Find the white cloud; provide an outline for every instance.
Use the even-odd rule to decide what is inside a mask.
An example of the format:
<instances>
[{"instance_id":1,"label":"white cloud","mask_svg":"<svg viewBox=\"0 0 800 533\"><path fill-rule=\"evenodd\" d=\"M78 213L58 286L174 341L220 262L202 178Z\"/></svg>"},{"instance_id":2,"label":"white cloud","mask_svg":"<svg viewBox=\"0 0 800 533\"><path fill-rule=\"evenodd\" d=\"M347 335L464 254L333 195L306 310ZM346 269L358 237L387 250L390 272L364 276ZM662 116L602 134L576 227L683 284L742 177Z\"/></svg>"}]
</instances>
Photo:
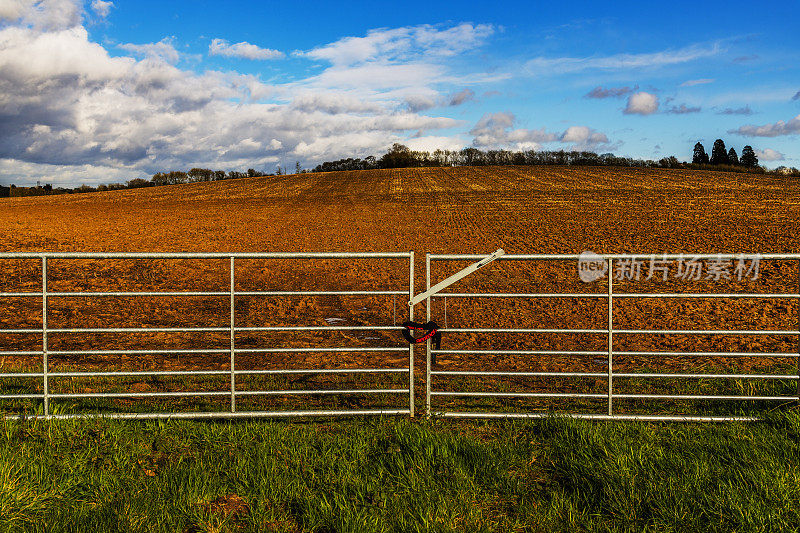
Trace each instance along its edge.
<instances>
[{"instance_id":1,"label":"white cloud","mask_svg":"<svg viewBox=\"0 0 800 533\"><path fill-rule=\"evenodd\" d=\"M783 121L778 121L773 123L760 126L750 125L743 126L735 130L730 130L729 133L736 133L748 137L775 137L779 136L800 134L800 115L798 115L787 122Z\"/></svg>"},{"instance_id":2,"label":"white cloud","mask_svg":"<svg viewBox=\"0 0 800 533\"><path fill-rule=\"evenodd\" d=\"M704 79L698 79L688 80L680 84L681 87L689 87L698 85L714 83L715 79L702 78Z\"/></svg>"},{"instance_id":3,"label":"white cloud","mask_svg":"<svg viewBox=\"0 0 800 533\"><path fill-rule=\"evenodd\" d=\"M458 137L430 136L421 136L409 139L403 143L411 149L415 151L422 151L433 152L438 149L455 151L460 150L466 146L467 142Z\"/></svg>"},{"instance_id":4,"label":"white cloud","mask_svg":"<svg viewBox=\"0 0 800 533\"><path fill-rule=\"evenodd\" d=\"M378 113L383 111L383 107L376 103L364 101L346 94L329 92L325 93L306 92L295 97L292 103L292 107L299 110L310 113L315 112L320 112L330 114L353 113Z\"/></svg>"},{"instance_id":5,"label":"white cloud","mask_svg":"<svg viewBox=\"0 0 800 533\"><path fill-rule=\"evenodd\" d=\"M409 69L410 80L392 86L388 78L344 92L311 87L319 78L303 84L269 85L251 75L212 71L200 74L173 66L177 53L171 41L122 46L137 57L113 57L100 45L90 41L86 29L80 26L47 31L21 23L0 28L0 160L0 179L22 185L49 176L63 176L53 184L74 185L126 180L159 171L200 166L225 169L272 168L283 157L313 162L353 155L363 156L378 153L394 142L404 142L412 135L428 139L437 130L459 126L458 120L399 111L407 94L439 94L428 86L430 79L416 79L411 74L424 75L415 65L385 65Z\"/></svg>"},{"instance_id":6,"label":"white cloud","mask_svg":"<svg viewBox=\"0 0 800 533\"><path fill-rule=\"evenodd\" d=\"M762 150L755 150L756 155L760 161L781 161L785 160L784 154L775 150L768 148Z\"/></svg>"},{"instance_id":7,"label":"white cloud","mask_svg":"<svg viewBox=\"0 0 800 533\"><path fill-rule=\"evenodd\" d=\"M517 129L512 129L516 121L516 117L510 112L485 113L469 132L473 137L473 145L482 148L499 148L522 149L522 145L530 147L529 149L537 149L541 143L558 140L556 134L546 132L543 128L539 130Z\"/></svg>"},{"instance_id":8,"label":"white cloud","mask_svg":"<svg viewBox=\"0 0 800 533\"><path fill-rule=\"evenodd\" d=\"M20 186L31 185L39 181L51 184L55 187L73 188L82 184L95 185L102 183L122 183L135 177L150 178L146 173L137 173L128 168L120 168L116 166L106 166L94 164L58 165L30 163L14 159L0 158L0 176L8 176L1 181L6 186L12 183Z\"/></svg>"},{"instance_id":9,"label":"white cloud","mask_svg":"<svg viewBox=\"0 0 800 533\"><path fill-rule=\"evenodd\" d=\"M15 21L22 17L28 3L21 0L3 0L0 4L0 20L6 19L7 20Z\"/></svg>"},{"instance_id":10,"label":"white cloud","mask_svg":"<svg viewBox=\"0 0 800 533\"><path fill-rule=\"evenodd\" d=\"M93 0L91 4L92 9L98 17L102 18L106 18L109 14L111 9L114 5L112 1L97 0Z\"/></svg>"},{"instance_id":11,"label":"white cloud","mask_svg":"<svg viewBox=\"0 0 800 533\"><path fill-rule=\"evenodd\" d=\"M543 75L562 74L580 72L586 70L599 70L612 71L645 68L655 68L689 62L719 54L722 50L718 43L709 46L694 45L680 49L641 54L619 54L602 57L585 57L581 58L571 57L550 58L540 57L529 60L525 64L525 68L529 74Z\"/></svg>"},{"instance_id":12,"label":"white cloud","mask_svg":"<svg viewBox=\"0 0 800 533\"><path fill-rule=\"evenodd\" d=\"M564 143L575 143L576 149L585 149L603 144L608 144L609 140L605 134L594 130L585 126L571 126L561 136L560 141Z\"/></svg>"},{"instance_id":13,"label":"white cloud","mask_svg":"<svg viewBox=\"0 0 800 533\"><path fill-rule=\"evenodd\" d=\"M12 20L21 20L24 25L40 30L58 30L76 27L81 23L82 0L5 0L0 8L0 19L5 18Z\"/></svg>"},{"instance_id":14,"label":"white cloud","mask_svg":"<svg viewBox=\"0 0 800 533\"><path fill-rule=\"evenodd\" d=\"M517 119L511 112L485 113L469 132L474 136L472 144L477 147L491 149L536 150L540 149L542 144L555 142L566 143L573 143L572 149L579 150L593 150L609 146L609 141L606 135L586 126L571 126L561 134L547 132L545 128L537 129L513 129Z\"/></svg>"},{"instance_id":15,"label":"white cloud","mask_svg":"<svg viewBox=\"0 0 800 533\"><path fill-rule=\"evenodd\" d=\"M505 78L509 75L502 73L473 72L461 76L453 75L453 54L466 54L480 47L495 30L489 25L460 24L450 27L424 25L419 26L371 30L364 36L342 38L332 43L306 51L294 52L295 56L324 62L328 65L318 74L284 86L288 90L309 90L317 92L343 92L366 101L379 101L386 107L418 112L440 107L460 105L475 97L472 86ZM448 94L442 91L443 86L461 86L461 90Z\"/></svg>"},{"instance_id":16,"label":"white cloud","mask_svg":"<svg viewBox=\"0 0 800 533\"><path fill-rule=\"evenodd\" d=\"M649 115L655 113L658 109L659 105L658 96L642 91L629 96L626 107L624 111L625 114L632 114Z\"/></svg>"},{"instance_id":17,"label":"white cloud","mask_svg":"<svg viewBox=\"0 0 800 533\"><path fill-rule=\"evenodd\" d=\"M222 39L214 38L209 47L209 54L230 57L235 57L256 60L263 60L280 59L286 56L283 52L276 50L264 48L245 42L231 44Z\"/></svg>"},{"instance_id":18,"label":"white cloud","mask_svg":"<svg viewBox=\"0 0 800 533\"><path fill-rule=\"evenodd\" d=\"M504 75L469 71L455 76L453 56L478 49L495 30L489 25L421 26L369 31L365 37L346 38L298 55L330 63L317 74L291 83L267 84L257 76L210 70L200 73L176 67L182 56L171 37L155 43L118 45L131 56L112 57L104 47L90 40L87 30L80 24L83 2L50 1L4 9L5 17L18 17L0 28L0 179L21 185L54 176L53 184L76 185L131 179L159 171L199 166L218 169L273 168L279 160L311 162L380 153L397 141L419 150L457 149L468 143L459 136L442 136L438 131L463 126L462 121L420 112L424 109L460 105L475 98L475 85ZM486 114L470 131L473 146L531 149L546 143L568 143L576 147L600 146L609 141L604 134L583 126L574 126L563 132L518 128L511 113ZM273 52L247 43L231 44L215 39L216 52L238 56L274 56Z\"/></svg>"},{"instance_id":19,"label":"white cloud","mask_svg":"<svg viewBox=\"0 0 800 533\"><path fill-rule=\"evenodd\" d=\"M347 37L307 52L300 52L299 55L318 60L323 60L335 65L342 66L355 65L371 61L391 61L408 58L410 56L433 56L448 57L479 46L494 32L493 26L484 24L476 25L464 23L447 29L440 29L432 25L371 30L363 37Z\"/></svg>"},{"instance_id":20,"label":"white cloud","mask_svg":"<svg viewBox=\"0 0 800 533\"><path fill-rule=\"evenodd\" d=\"M133 54L148 58L160 59L168 63L175 63L180 59L180 55L173 45L174 38L165 38L160 41L155 43L137 44L132 44L128 43L118 45L119 48Z\"/></svg>"}]
</instances>

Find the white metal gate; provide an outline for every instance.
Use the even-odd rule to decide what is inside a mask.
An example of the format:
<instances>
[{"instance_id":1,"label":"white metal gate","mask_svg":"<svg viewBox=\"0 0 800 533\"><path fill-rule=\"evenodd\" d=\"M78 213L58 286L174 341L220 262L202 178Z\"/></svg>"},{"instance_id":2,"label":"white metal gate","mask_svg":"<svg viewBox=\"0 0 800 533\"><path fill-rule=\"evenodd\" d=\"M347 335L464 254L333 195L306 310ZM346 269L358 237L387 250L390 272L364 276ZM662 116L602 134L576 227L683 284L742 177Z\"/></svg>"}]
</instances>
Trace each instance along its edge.
<instances>
[{"instance_id":1,"label":"white metal gate","mask_svg":"<svg viewBox=\"0 0 800 533\"><path fill-rule=\"evenodd\" d=\"M332 320L324 324L301 325L245 326L236 323L237 299L244 297L293 297L330 296L399 297L403 303L413 295L414 252L392 253L0 253L0 260L18 260L39 263L41 288L0 292L1 301L41 301L41 325L0 329L5 346L0 345L0 356L5 365L8 358L40 357L41 371L0 371L0 382L5 390L0 393L0 401L36 400L41 402L38 412L20 412L21 416L41 416L47 418L63 418L101 415L118 418L191 418L276 416L400 414L414 415L414 345L408 346L397 335L397 342L390 345L318 347L248 347L236 345L237 332L336 332L401 330L396 324L397 308L392 323L357 325L341 325ZM53 282L51 271L53 263L77 260L216 260L228 271L229 285L223 290L197 290L137 291L133 290L55 291L47 286ZM163 298L210 297L227 301L226 325L179 327L123 327L55 328L48 324L54 313L52 301L56 299ZM407 270L395 273L399 286L382 289L312 290L237 290L237 262L245 260L279 260L302 260L407 260ZM198 332L229 336L229 346L173 349L151 347L132 350L111 348L68 350L53 348L53 342L61 336L76 334L165 334ZM157 354L168 354L211 358L211 354L229 355L228 369L200 370L195 369L131 371L51 371L51 358L58 356L75 360L78 367L82 358L135 356L148 357ZM272 369L250 370L237 368L237 358L247 354L337 354L342 352L364 354L375 352L407 354L407 363L402 366ZM140 412L58 413L52 402L86 399L130 399L183 398L188 397L227 398L227 408L208 412ZM227 390L181 390L146 392L131 390L112 392L95 390L66 393L53 391L53 380L77 380L91 378L179 379L217 376L228 381ZM399 386L345 389L237 389L237 381L247 376L346 375L402 376L407 384ZM402 398L393 406L376 409L331 409L241 410L236 401L249 397L270 395L278 397L367 395ZM24 350L9 349L13 335L40 335L39 348ZM21 387L24 392L13 392Z\"/></svg>"},{"instance_id":2,"label":"white metal gate","mask_svg":"<svg viewBox=\"0 0 800 533\"><path fill-rule=\"evenodd\" d=\"M103 415L116 418L213 417L399 414L414 416L414 345L406 346L399 335L382 338L368 346L251 346L237 341L237 334L257 333L362 332L398 332L406 300L414 297L414 252L391 253L1 253L0 261L21 260L37 266L39 285L16 290L0 287L1 302L28 301L41 308L40 323L8 328L0 325L0 401L31 401L40 406L17 414L55 418ZM502 255L497 264L500 270L483 279L481 291L441 292L426 299L427 319L436 318L444 335L444 346L437 350L427 345L425 406L427 415L453 417L539 417L555 412L586 418L628 418L670 420L714 420L753 419L749 414L672 413L657 406L667 402L694 401L719 404L749 402L778 405L800 399L800 323L738 328L710 327L704 323L679 328L631 327L621 323L614 310L634 301L745 301L754 310L762 302L790 302L784 314L800 313L800 254L758 254L758 260L790 262L794 271L780 270L787 291L725 291L721 292L684 290L633 291L631 279L615 275L619 269L658 258L662 265L690 260L696 262L736 262L743 254L671 254L655 256L620 254L598 256L608 275L578 290L530 290L530 283L515 291L492 290L492 284L503 280L503 264L580 261L584 255ZM212 290L54 290L53 264L79 260L216 261L226 272L225 287ZM127 298L190 298L195 296L225 300L225 324L152 327L53 327L58 310L52 301ZM335 290L271 290L238 288L237 265L248 260L330 260L397 260L408 266L393 273L391 286L379 288L351 286ZM383 297L395 299L393 314L363 325L342 325L332 320L324 324L245 325L235 319L243 298L318 297ZM488 327L460 318L456 328L448 324L447 300L453 301L593 301L604 306L602 316L590 326L571 327L567 322L543 327L539 320L516 327ZM140 349L121 349L112 345L94 349L58 349L58 339L75 334L163 334L196 332L218 334L228 339L228 346L163 347L153 344ZM54 383L88 378L108 379L210 378L225 381L225 390L107 391L96 389L65 392L54 389ZM201 357L213 354L230 359L225 368L206 369L90 370L80 368L82 359L94 357L151 356L157 354ZM76 400L168 400L174 398L210 398L227 402L224 409L185 411L93 412L63 412L57 405ZM660 358L694 358L775 361L782 371L706 372L673 370L667 365L652 371L619 368L620 360L649 356ZM241 405L253 397L347 397L351 395L403 399L379 408L258 410ZM240 359L255 354L323 354L330 358L343 353L375 356L375 364L366 366L251 369L241 368ZM555 357L591 358L598 368L576 370L535 368L504 370L487 365L471 369L449 368L443 358L450 357L464 361L485 356L521 356L533 364ZM369 376L390 381L388 385L344 388L239 387L247 377L304 376ZM509 350L494 338L505 334L594 336L597 341L590 347L540 346L537 341ZM741 394L654 392L658 383L670 380L678 382L737 383ZM693 338L772 339L763 350L689 350ZM525 390L526 380L554 381L573 378L595 380L594 390L547 391L538 386ZM596 402L593 410L576 411L571 406L508 410L507 406L517 399ZM427 288L431 288L432 265L479 260L485 255L426 255ZM459 410L443 404L465 398L492 400L492 406ZM8 360L21 357L38 358L41 370L13 369ZM464 334L488 335L486 346L461 346L454 339ZM22 350L9 339L16 335L39 337L37 348ZM647 348L655 337L680 337L668 347ZM52 371L52 357L72 360L75 368ZM649 402L652 412L630 412L624 402ZM776 383L773 392L758 392L751 383ZM626 379L647 384L639 390L625 391ZM404 364L385 364L392 355L404 354ZM441 386L455 377L471 387ZM639 338L644 349L626 346L629 338ZM512 389L504 380L516 380L521 389ZM413 306L409 306L407 318L413 320ZM456 317L451 303L451 321Z\"/></svg>"},{"instance_id":3,"label":"white metal gate","mask_svg":"<svg viewBox=\"0 0 800 533\"><path fill-rule=\"evenodd\" d=\"M800 254L717 254L601 255L591 254L607 275L580 291L510 292L487 290L480 292L441 292L426 299L427 319L432 320L434 303L439 305L436 315L446 345L436 351L428 341L426 360L426 412L429 416L502 418L547 416L555 411L577 417L598 419L713 420L753 419L750 415L673 413L660 409L630 414L616 407L618 402L768 402L772 405L789 402L793 404L800 399L800 322L781 328L718 329L694 325L689 328L635 328L615 325L614 305L622 301L743 300L751 302L794 301L795 314L800 303ZM741 261L789 261L792 276L787 283L792 289L776 293L667 291L658 292L618 291L617 284L629 289L632 281L632 268L653 267L655 257L664 283L675 282L668 277L673 264L687 271L690 260L694 268L715 262L715 273L733 283L731 267ZM555 327L482 327L466 320L456 328L447 324L447 301L483 301L499 299L512 300L588 301L605 302L606 313L590 327L571 327L567 323ZM783 362L783 373L734 372L714 373L669 371L627 372L616 369L616 358L727 358L738 361L771 360ZM525 349L509 350L490 345L488 349L460 348L446 348L464 334L522 334L527 335L556 334L601 337L591 349L543 349L530 341ZM512 356L534 359L540 364L551 357L593 358L603 366L594 371L544 371L533 369L504 371L490 367L454 370L435 360L444 356L465 360L477 357ZM640 380L654 387L661 381L716 383L736 383L744 394L653 393L648 389L632 392L619 392L615 380ZM689 352L684 346L696 338L769 338L791 349L756 351L706 350ZM604 383L604 390L583 391L499 390L505 379L516 379L518 383L538 379L555 380L572 378ZM504 402L522 399L598 402L594 410L575 412L570 407L535 409L520 411L504 409ZM492 275L495 282L503 280L502 262L565 262L574 264L586 259L586 255L506 255L499 257L496 271ZM432 265L479 260L485 256L467 254L426 254L427 288L431 287ZM618 343L635 336L648 345L654 338L678 338L669 348L643 350L617 347ZM493 400L498 409L487 407L457 410L436 404L443 401L453 402L460 398ZM783 394L747 393L753 382L783 384ZM469 391L462 388L468 380L475 380ZM694 270L690 282L702 281ZM579 269L570 267L576 280ZM461 380L454 385L445 382L454 379ZM797 383L797 390L786 388ZM719 270L727 264L729 270Z\"/></svg>"}]
</instances>

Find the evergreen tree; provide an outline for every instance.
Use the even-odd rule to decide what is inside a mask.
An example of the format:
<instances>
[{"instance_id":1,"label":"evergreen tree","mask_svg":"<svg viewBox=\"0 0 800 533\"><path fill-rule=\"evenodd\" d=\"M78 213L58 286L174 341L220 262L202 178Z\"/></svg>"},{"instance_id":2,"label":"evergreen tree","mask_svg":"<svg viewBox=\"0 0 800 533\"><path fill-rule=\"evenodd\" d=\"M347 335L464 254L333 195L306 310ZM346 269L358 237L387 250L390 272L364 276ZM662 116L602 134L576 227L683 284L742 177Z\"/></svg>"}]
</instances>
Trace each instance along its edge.
<instances>
[{"instance_id":1,"label":"evergreen tree","mask_svg":"<svg viewBox=\"0 0 800 533\"><path fill-rule=\"evenodd\" d=\"M693 158L692 162L695 164L708 164L709 160L708 156L705 151L703 145L698 141L694 147L693 154Z\"/></svg>"},{"instance_id":2,"label":"evergreen tree","mask_svg":"<svg viewBox=\"0 0 800 533\"><path fill-rule=\"evenodd\" d=\"M740 162L741 165L747 167L754 168L758 167L758 159L754 152L753 148L748 145L743 148L741 157Z\"/></svg>"},{"instance_id":3,"label":"evergreen tree","mask_svg":"<svg viewBox=\"0 0 800 533\"><path fill-rule=\"evenodd\" d=\"M734 148L732 147L731 147L728 152L728 164L736 166L739 165L739 161L738 156Z\"/></svg>"},{"instance_id":4,"label":"evergreen tree","mask_svg":"<svg viewBox=\"0 0 800 533\"><path fill-rule=\"evenodd\" d=\"M728 156L723 139L717 139L714 143L710 160L710 164L715 165L728 164Z\"/></svg>"}]
</instances>

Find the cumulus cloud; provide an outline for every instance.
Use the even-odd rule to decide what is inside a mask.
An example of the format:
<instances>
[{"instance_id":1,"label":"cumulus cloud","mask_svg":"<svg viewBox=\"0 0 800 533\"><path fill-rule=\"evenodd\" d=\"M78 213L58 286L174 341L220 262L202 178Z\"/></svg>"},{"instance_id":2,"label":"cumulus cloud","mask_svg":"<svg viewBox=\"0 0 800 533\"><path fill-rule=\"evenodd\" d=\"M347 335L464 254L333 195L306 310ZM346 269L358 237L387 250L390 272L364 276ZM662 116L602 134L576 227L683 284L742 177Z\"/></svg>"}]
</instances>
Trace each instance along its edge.
<instances>
[{"instance_id":1,"label":"cumulus cloud","mask_svg":"<svg viewBox=\"0 0 800 533\"><path fill-rule=\"evenodd\" d=\"M78 0L3 0L0 4L0 20L20 21L25 26L41 30L58 30L76 27L81 23L82 1Z\"/></svg>"},{"instance_id":2,"label":"cumulus cloud","mask_svg":"<svg viewBox=\"0 0 800 533\"><path fill-rule=\"evenodd\" d=\"M316 93L308 92L295 97L292 103L292 108L309 113L320 112L330 114L355 113L378 113L384 110L381 105L373 102L367 102L345 94L337 93Z\"/></svg>"},{"instance_id":3,"label":"cumulus cloud","mask_svg":"<svg viewBox=\"0 0 800 533\"><path fill-rule=\"evenodd\" d=\"M684 63L718 55L722 50L720 44L716 43L710 46L694 45L676 50L667 50L653 53L635 54L618 54L601 57L568 57L550 58L540 57L532 59L526 62L525 69L531 74L543 75L573 73L589 70L596 70L613 71L644 68L655 68Z\"/></svg>"},{"instance_id":4,"label":"cumulus cloud","mask_svg":"<svg viewBox=\"0 0 800 533\"><path fill-rule=\"evenodd\" d=\"M197 73L174 66L178 54L170 39L158 43L121 45L131 56L112 57L101 45L91 42L84 26L70 26L70 17L42 14L45 20L61 20L63 28L55 30L29 24L22 11L17 23L0 27L0 163L0 176L12 176L19 185L53 174L73 179L72 184L121 181L167 169L183 169L195 166L229 169L268 168L284 156L313 161L376 153L395 142L405 142L412 133L421 138L435 138L435 131L459 126L458 120L398 110L405 94L438 94L429 87L431 79L412 79L380 91L364 85L350 92L329 90L317 77L296 84L268 85L255 76L213 71Z\"/></svg>"},{"instance_id":5,"label":"cumulus cloud","mask_svg":"<svg viewBox=\"0 0 800 533\"><path fill-rule=\"evenodd\" d=\"M23 186L33 184L37 181L51 184L55 187L74 187L82 184L95 185L102 183L123 183L138 176L147 180L151 177L145 173L136 174L128 168L91 164L78 164L66 165L29 163L16 159L0 158L0 176L8 176L3 182L4 186L12 183ZM102 176L101 181L97 176Z\"/></svg>"},{"instance_id":6,"label":"cumulus cloud","mask_svg":"<svg viewBox=\"0 0 800 533\"><path fill-rule=\"evenodd\" d=\"M440 136L421 136L409 139L403 143L411 149L411 150L433 152L438 149L456 151L464 148L467 143L459 138Z\"/></svg>"},{"instance_id":7,"label":"cumulus cloud","mask_svg":"<svg viewBox=\"0 0 800 533\"><path fill-rule=\"evenodd\" d=\"M645 92L640 92L629 95L626 108L623 112L626 114L632 114L649 115L657 112L659 105L658 97L653 94Z\"/></svg>"},{"instance_id":8,"label":"cumulus cloud","mask_svg":"<svg viewBox=\"0 0 800 533\"><path fill-rule=\"evenodd\" d=\"M784 154L775 150L768 148L762 150L755 150L756 155L760 161L781 161L785 160Z\"/></svg>"},{"instance_id":9,"label":"cumulus cloud","mask_svg":"<svg viewBox=\"0 0 800 533\"><path fill-rule=\"evenodd\" d=\"M209 46L209 51L211 55L241 58L255 60L263 60L280 59L286 56L283 52L276 50L264 48L245 42L231 44L224 39L214 38Z\"/></svg>"},{"instance_id":10,"label":"cumulus cloud","mask_svg":"<svg viewBox=\"0 0 800 533\"><path fill-rule=\"evenodd\" d=\"M595 149L601 145L606 145L610 142L605 134L594 130L585 126L571 126L562 134L559 140L563 143L574 143L573 149L580 150L590 150Z\"/></svg>"},{"instance_id":11,"label":"cumulus cloud","mask_svg":"<svg viewBox=\"0 0 800 533\"><path fill-rule=\"evenodd\" d=\"M734 130L730 130L729 133L734 133L749 137L774 137L786 135L792 135L800 133L800 115L798 115L787 122L783 121L778 121L773 123L760 126L752 125L746 125Z\"/></svg>"},{"instance_id":12,"label":"cumulus cloud","mask_svg":"<svg viewBox=\"0 0 800 533\"><path fill-rule=\"evenodd\" d=\"M716 113L718 114L723 115L751 115L754 113L748 104L744 106L739 108L726 108Z\"/></svg>"},{"instance_id":13,"label":"cumulus cloud","mask_svg":"<svg viewBox=\"0 0 800 533\"><path fill-rule=\"evenodd\" d=\"M488 148L538 149L541 143L555 141L559 138L557 134L546 132L544 128L538 130L518 129L513 129L516 119L513 113L507 112L485 113L469 132L473 137L473 145L477 147Z\"/></svg>"},{"instance_id":14,"label":"cumulus cloud","mask_svg":"<svg viewBox=\"0 0 800 533\"><path fill-rule=\"evenodd\" d=\"M175 63L179 60L180 55L173 45L174 38L166 38L156 43L136 44L127 43L118 45L117 47L130 53L139 56L155 59L159 59L168 63Z\"/></svg>"},{"instance_id":15,"label":"cumulus cloud","mask_svg":"<svg viewBox=\"0 0 800 533\"><path fill-rule=\"evenodd\" d=\"M669 108L666 112L670 114L688 114L697 113L701 111L701 107L690 107L685 104L681 104L678 106L673 106Z\"/></svg>"},{"instance_id":16,"label":"cumulus cloud","mask_svg":"<svg viewBox=\"0 0 800 533\"><path fill-rule=\"evenodd\" d=\"M547 132L545 128L537 129L514 129L516 118L513 113L507 112L485 113L469 132L474 136L472 144L477 147L484 148L497 148L519 150L540 149L542 144L555 142L566 143L573 143L572 148L576 150L592 150L608 145L609 141L605 134L585 126L572 126L562 133Z\"/></svg>"},{"instance_id":17,"label":"cumulus cloud","mask_svg":"<svg viewBox=\"0 0 800 533\"><path fill-rule=\"evenodd\" d=\"M704 79L698 79L688 80L680 84L681 87L688 87L705 84L714 83L715 79L702 78Z\"/></svg>"},{"instance_id":18,"label":"cumulus cloud","mask_svg":"<svg viewBox=\"0 0 800 533\"><path fill-rule=\"evenodd\" d=\"M93 0L91 4L92 9L98 17L102 18L106 18L109 14L112 7L114 7L113 2L109 1L99 0Z\"/></svg>"},{"instance_id":19,"label":"cumulus cloud","mask_svg":"<svg viewBox=\"0 0 800 533\"><path fill-rule=\"evenodd\" d=\"M15 21L22 17L28 3L21 0L5 0L0 3L0 20L6 19L7 20Z\"/></svg>"},{"instance_id":20,"label":"cumulus cloud","mask_svg":"<svg viewBox=\"0 0 800 533\"><path fill-rule=\"evenodd\" d=\"M638 85L633 87L627 87L605 88L598 86L585 95L586 98L601 99L622 97L632 93L638 90Z\"/></svg>"}]
</instances>

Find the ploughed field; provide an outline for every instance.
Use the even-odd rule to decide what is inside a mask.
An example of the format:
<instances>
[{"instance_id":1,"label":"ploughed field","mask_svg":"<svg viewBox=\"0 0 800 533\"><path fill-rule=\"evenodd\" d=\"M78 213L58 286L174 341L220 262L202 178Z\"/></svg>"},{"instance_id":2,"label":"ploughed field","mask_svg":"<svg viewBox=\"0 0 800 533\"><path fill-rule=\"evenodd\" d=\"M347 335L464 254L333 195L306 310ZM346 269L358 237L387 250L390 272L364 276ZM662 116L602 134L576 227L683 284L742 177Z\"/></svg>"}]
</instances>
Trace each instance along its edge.
<instances>
[{"instance_id":1,"label":"ploughed field","mask_svg":"<svg viewBox=\"0 0 800 533\"><path fill-rule=\"evenodd\" d=\"M481 167L386 170L292 175L79 195L4 199L0 204L0 251L163 252L415 252L415 293L425 289L425 253L486 254L500 247L510 254L561 253L790 253L800 251L796 229L800 205L800 188L791 179L698 171L570 167ZM490 353L439 353L434 371L524 371L597 373L590 377L490 377L436 375L433 390L606 394L608 362L605 355L495 353L501 350L606 352L608 336L598 333L500 333L444 331L441 350L470 350ZM230 370L230 332L52 333L48 335L49 372ZM320 348L406 347L398 331L357 329L349 331L241 331L236 334L236 370L376 368L408 368L408 351L324 352ZM48 292L135 291L229 291L229 259L50 259L48 266ZM228 295L187 297L49 297L48 329L230 327L230 301ZM798 330L798 299L614 299L614 327L620 329L729 329ZM236 259L236 291L408 290L408 259ZM606 329L609 317L606 298L449 298L434 299L431 317L446 328L545 328ZM236 296L236 327L321 326L393 326L407 319L406 296ZM606 293L608 281L581 282L575 261L497 261L446 290L461 293ZM614 292L704 292L797 293L800 282L797 261L760 261L757 280L751 271L740 280L730 264L731 279L705 279L713 265L705 261L700 280L681 279L675 262L648 279L650 264L643 264L640 279L614 281ZM685 352L798 353L797 335L665 335L615 334L615 352ZM797 357L616 355L614 372L798 374ZM797 396L797 380L642 378L615 378L614 393ZM51 394L114 392L125 394L188 390L200 392L230 391L229 376L51 377ZM377 374L252 374L237 376L237 391L406 388L406 372ZM406 407L403 394L245 395L237 397L237 409L359 408ZM185 398L63 398L52 401L56 412L153 410L227 410L229 397L204 395ZM602 413L607 409L603 398L458 397L436 396L433 409L510 411L551 409ZM776 407L776 402L752 402L616 399L614 412L735 412ZM0 373L42 372L40 333L0 333ZM41 262L37 259L1 259L0 292L41 292ZM0 296L0 329L41 329L42 298ZM2 377L2 394L41 394L42 378ZM467 265L469 261L433 262L432 284ZM0 400L4 412L35 411L40 400ZM416 390L424 390L424 347L416 348ZM177 350L181 353L137 354L100 353L104 350ZM254 350L316 347L312 352L259 352ZM425 305L418 305L415 317L425 317Z\"/></svg>"}]
</instances>

